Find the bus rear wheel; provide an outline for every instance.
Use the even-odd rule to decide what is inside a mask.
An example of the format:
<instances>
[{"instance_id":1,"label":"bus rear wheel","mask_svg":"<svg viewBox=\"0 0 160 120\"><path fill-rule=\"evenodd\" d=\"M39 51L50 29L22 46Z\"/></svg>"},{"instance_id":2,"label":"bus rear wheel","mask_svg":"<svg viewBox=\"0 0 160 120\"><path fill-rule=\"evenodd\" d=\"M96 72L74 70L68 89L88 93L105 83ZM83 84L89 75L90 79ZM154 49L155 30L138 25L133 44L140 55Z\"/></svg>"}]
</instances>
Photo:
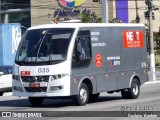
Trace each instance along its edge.
<instances>
[{"instance_id":1,"label":"bus rear wheel","mask_svg":"<svg viewBox=\"0 0 160 120\"><path fill-rule=\"evenodd\" d=\"M138 98L140 91L140 84L138 80L139 79L134 78L132 81L131 86L132 87L126 90L122 90L121 92L122 98L129 99L134 99Z\"/></svg>"},{"instance_id":2,"label":"bus rear wheel","mask_svg":"<svg viewBox=\"0 0 160 120\"><path fill-rule=\"evenodd\" d=\"M74 97L76 104L81 106L87 104L89 99L89 93L88 86L84 83L82 83L80 87L79 94L75 96L75 99Z\"/></svg>"},{"instance_id":3,"label":"bus rear wheel","mask_svg":"<svg viewBox=\"0 0 160 120\"><path fill-rule=\"evenodd\" d=\"M28 99L30 103L34 106L40 106L43 102L44 98L40 97L29 97Z\"/></svg>"}]
</instances>

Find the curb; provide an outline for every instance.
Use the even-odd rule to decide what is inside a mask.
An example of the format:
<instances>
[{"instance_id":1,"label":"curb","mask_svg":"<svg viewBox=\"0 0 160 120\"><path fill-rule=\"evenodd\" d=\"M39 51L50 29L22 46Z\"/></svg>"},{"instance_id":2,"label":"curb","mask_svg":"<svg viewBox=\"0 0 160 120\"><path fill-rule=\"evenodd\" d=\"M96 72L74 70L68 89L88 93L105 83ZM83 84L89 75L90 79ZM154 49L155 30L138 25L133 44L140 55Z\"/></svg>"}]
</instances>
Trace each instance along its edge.
<instances>
[{"instance_id":1,"label":"curb","mask_svg":"<svg viewBox=\"0 0 160 120\"><path fill-rule=\"evenodd\" d=\"M160 80L155 80L157 81L150 81L145 83L145 85L149 84L153 84L160 83Z\"/></svg>"}]
</instances>

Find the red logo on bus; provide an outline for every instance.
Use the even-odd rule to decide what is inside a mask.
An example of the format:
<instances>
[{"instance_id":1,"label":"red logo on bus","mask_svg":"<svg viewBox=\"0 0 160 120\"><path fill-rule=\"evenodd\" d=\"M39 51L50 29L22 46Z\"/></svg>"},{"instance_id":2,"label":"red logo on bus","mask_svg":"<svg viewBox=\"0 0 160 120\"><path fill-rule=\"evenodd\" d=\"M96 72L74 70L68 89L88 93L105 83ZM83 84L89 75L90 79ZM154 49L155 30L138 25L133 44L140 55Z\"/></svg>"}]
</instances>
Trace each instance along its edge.
<instances>
[{"instance_id":1,"label":"red logo on bus","mask_svg":"<svg viewBox=\"0 0 160 120\"><path fill-rule=\"evenodd\" d=\"M95 63L97 68L100 68L102 66L102 62L103 62L101 54L97 54L95 57Z\"/></svg>"},{"instance_id":2,"label":"red logo on bus","mask_svg":"<svg viewBox=\"0 0 160 120\"><path fill-rule=\"evenodd\" d=\"M124 30L123 33L124 47L125 48L140 48L144 46L143 31L135 30Z\"/></svg>"},{"instance_id":3,"label":"red logo on bus","mask_svg":"<svg viewBox=\"0 0 160 120\"><path fill-rule=\"evenodd\" d=\"M30 71L21 71L20 74L22 76L30 76Z\"/></svg>"},{"instance_id":4,"label":"red logo on bus","mask_svg":"<svg viewBox=\"0 0 160 120\"><path fill-rule=\"evenodd\" d=\"M29 87L34 88L39 88L40 87L40 83L29 83Z\"/></svg>"}]
</instances>

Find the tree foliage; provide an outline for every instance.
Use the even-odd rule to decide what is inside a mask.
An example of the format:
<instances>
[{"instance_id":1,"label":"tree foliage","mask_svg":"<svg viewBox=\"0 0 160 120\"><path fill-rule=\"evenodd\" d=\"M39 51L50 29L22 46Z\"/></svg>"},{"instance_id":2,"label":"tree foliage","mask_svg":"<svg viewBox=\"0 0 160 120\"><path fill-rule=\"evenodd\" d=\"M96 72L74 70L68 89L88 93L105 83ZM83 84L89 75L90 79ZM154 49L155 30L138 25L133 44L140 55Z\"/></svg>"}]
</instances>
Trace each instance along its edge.
<instances>
[{"instance_id":1,"label":"tree foliage","mask_svg":"<svg viewBox=\"0 0 160 120\"><path fill-rule=\"evenodd\" d=\"M80 14L80 19L82 23L102 23L102 18L100 17L97 18L97 16L92 14Z\"/></svg>"},{"instance_id":2,"label":"tree foliage","mask_svg":"<svg viewBox=\"0 0 160 120\"><path fill-rule=\"evenodd\" d=\"M95 13L96 12L92 12L89 10L85 10L87 11L81 14L79 15L81 16L79 16L82 23L102 23L102 18L101 17L97 17Z\"/></svg>"},{"instance_id":3,"label":"tree foliage","mask_svg":"<svg viewBox=\"0 0 160 120\"><path fill-rule=\"evenodd\" d=\"M160 56L160 30L159 28L159 32L154 33L154 37L155 45L156 54L159 54Z\"/></svg>"},{"instance_id":4,"label":"tree foliage","mask_svg":"<svg viewBox=\"0 0 160 120\"><path fill-rule=\"evenodd\" d=\"M90 14L80 14L80 19L82 23L92 23L92 19Z\"/></svg>"}]
</instances>

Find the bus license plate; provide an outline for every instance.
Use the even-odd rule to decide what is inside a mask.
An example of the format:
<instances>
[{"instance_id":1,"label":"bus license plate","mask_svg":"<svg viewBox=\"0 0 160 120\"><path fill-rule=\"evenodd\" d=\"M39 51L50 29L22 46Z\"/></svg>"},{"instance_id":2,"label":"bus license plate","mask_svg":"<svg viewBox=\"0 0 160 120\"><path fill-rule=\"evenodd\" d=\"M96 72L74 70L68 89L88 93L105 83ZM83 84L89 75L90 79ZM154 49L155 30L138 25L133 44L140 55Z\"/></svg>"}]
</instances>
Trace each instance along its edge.
<instances>
[{"instance_id":1,"label":"bus license plate","mask_svg":"<svg viewBox=\"0 0 160 120\"><path fill-rule=\"evenodd\" d=\"M40 83L29 83L29 87L34 88L39 88L40 87Z\"/></svg>"}]
</instances>

